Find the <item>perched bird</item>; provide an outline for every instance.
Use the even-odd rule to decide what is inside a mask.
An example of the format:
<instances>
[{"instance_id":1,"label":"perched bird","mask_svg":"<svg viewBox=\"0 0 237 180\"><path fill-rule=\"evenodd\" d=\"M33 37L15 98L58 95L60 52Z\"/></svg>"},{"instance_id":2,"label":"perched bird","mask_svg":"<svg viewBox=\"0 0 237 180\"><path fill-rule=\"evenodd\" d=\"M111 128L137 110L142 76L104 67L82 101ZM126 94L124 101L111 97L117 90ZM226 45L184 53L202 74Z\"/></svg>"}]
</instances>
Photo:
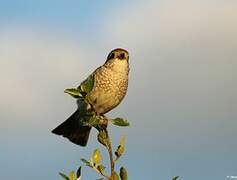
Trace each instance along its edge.
<instances>
[{"instance_id":1,"label":"perched bird","mask_svg":"<svg viewBox=\"0 0 237 180\"><path fill-rule=\"evenodd\" d=\"M108 56L105 63L94 71L86 80L81 83L78 89L82 89L87 83L93 79L93 87L89 91L85 91L86 93L85 95L91 107L96 113L98 115L103 115L111 110L117 106L121 102L125 95L127 91L128 84L129 64L129 55L127 51L120 48L118 48L111 51ZM61 135L67 138L72 142L78 145L86 146L91 128L92 127L85 124L85 111L88 111L88 106L87 108L81 99L77 99L78 109L64 122L57 127L52 131L54 134Z\"/></svg>"}]
</instances>

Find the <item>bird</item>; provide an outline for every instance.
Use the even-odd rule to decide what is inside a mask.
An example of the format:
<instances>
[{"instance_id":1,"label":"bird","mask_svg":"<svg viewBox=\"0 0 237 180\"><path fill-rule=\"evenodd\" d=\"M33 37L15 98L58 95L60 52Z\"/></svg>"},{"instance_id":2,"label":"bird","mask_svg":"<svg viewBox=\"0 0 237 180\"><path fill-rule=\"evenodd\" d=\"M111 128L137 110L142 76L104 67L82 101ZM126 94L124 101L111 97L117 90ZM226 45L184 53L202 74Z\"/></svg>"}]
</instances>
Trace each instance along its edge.
<instances>
[{"instance_id":1,"label":"bird","mask_svg":"<svg viewBox=\"0 0 237 180\"><path fill-rule=\"evenodd\" d=\"M85 91L85 96L89 103L89 108L86 104L83 99L78 98L77 101L78 108L68 119L54 129L53 128L52 133L68 138L74 144L82 146L86 146L88 141L91 128L92 127L84 122L87 121L85 112L88 112L92 110L98 115L102 116L106 113L110 111L120 104L126 94L128 88L129 66L129 54L127 50L120 48L116 48L111 51L108 55L104 64L96 69L93 73L88 76L76 89L81 89L88 83L93 79L93 86L89 90Z\"/></svg>"}]
</instances>

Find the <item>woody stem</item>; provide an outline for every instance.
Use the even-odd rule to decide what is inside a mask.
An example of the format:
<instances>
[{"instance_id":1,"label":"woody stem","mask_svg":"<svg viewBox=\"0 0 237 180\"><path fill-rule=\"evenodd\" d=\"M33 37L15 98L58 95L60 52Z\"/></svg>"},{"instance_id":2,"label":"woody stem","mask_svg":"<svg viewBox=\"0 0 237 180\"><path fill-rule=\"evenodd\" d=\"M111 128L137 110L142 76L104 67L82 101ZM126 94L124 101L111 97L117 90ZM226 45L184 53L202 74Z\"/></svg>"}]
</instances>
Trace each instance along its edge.
<instances>
[{"instance_id":1,"label":"woody stem","mask_svg":"<svg viewBox=\"0 0 237 180\"><path fill-rule=\"evenodd\" d=\"M113 153L111 141L109 137L108 131L106 130L107 135L108 139L107 146L106 145L109 155L110 162L111 174L111 178L113 176L114 172L114 166L115 166L113 158Z\"/></svg>"}]
</instances>

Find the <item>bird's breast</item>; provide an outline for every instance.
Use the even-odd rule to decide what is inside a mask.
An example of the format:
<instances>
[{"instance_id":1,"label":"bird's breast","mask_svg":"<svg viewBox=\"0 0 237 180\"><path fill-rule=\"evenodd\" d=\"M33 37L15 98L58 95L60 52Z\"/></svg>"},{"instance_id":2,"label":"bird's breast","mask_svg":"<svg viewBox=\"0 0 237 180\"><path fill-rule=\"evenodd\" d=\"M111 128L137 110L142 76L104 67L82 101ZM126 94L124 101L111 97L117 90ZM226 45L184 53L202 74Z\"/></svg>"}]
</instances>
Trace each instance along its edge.
<instances>
[{"instance_id":1,"label":"bird's breast","mask_svg":"<svg viewBox=\"0 0 237 180\"><path fill-rule=\"evenodd\" d=\"M123 71L115 71L114 69L108 68L102 66L102 67L96 70L95 75L95 85L89 96L89 99L94 108L99 114L103 114L109 111L115 107L121 102L125 95L127 90L128 82L128 69L124 69L124 73Z\"/></svg>"}]
</instances>

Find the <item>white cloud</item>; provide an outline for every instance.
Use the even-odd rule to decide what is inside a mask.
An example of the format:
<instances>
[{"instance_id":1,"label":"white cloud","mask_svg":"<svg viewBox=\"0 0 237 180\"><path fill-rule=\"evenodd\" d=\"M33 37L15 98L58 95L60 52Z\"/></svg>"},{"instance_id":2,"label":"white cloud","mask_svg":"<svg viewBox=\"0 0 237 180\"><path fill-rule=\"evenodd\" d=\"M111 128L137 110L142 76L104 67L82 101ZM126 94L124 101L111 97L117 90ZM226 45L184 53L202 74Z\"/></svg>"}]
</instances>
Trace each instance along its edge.
<instances>
[{"instance_id":1,"label":"white cloud","mask_svg":"<svg viewBox=\"0 0 237 180\"><path fill-rule=\"evenodd\" d=\"M10 126L14 125L17 126L24 125L30 121L35 122L38 116L42 118L44 117L38 114L50 111L54 105L60 103L60 96L63 97L63 90L68 86L77 86L88 74L95 63L96 62L88 63L88 59L93 58L95 53L90 53L90 50L72 40L65 38L56 38L55 35L50 36L50 33L41 33L30 28L14 27L5 27L5 29L0 31L0 76L1 88L0 92L1 120L5 125ZM46 116L42 122L47 121L47 117ZM17 119L12 118L13 116Z\"/></svg>"},{"instance_id":2,"label":"white cloud","mask_svg":"<svg viewBox=\"0 0 237 180\"><path fill-rule=\"evenodd\" d=\"M108 31L106 33L112 36L112 41L119 41L125 43L129 46L140 48L140 50L145 49L153 49L158 46L162 48L176 48L176 46L192 43L197 43L201 40L212 44L220 43L224 40L226 44L234 41L236 46L236 39L237 21L236 23L237 14L235 10L237 6L237 1L196 1L183 0L179 1L150 1L150 3L146 2L135 5L124 10L119 10L116 14L110 16L109 22L106 22Z\"/></svg>"},{"instance_id":3,"label":"white cloud","mask_svg":"<svg viewBox=\"0 0 237 180\"><path fill-rule=\"evenodd\" d=\"M217 135L216 129L221 128L225 122L232 123L237 116L231 109L237 106L235 99L237 68L237 38L236 34L237 30L237 13L235 10L237 6L237 1L190 1L186 0L176 1L173 0L169 1L150 1L150 3L144 1L132 7L115 12L109 16L105 33L109 37L107 43L126 46L130 50L131 64L131 78L128 98L133 98L131 106L130 115L142 130L146 129L153 135L160 136L173 136L173 132L185 137L190 133L199 140L199 127L203 132L203 139L209 134ZM222 133L229 133L226 128ZM167 129L172 129L172 133L168 132ZM150 129L151 125L156 128ZM193 127L197 127L193 131ZM179 140L184 140L183 137Z\"/></svg>"}]
</instances>

